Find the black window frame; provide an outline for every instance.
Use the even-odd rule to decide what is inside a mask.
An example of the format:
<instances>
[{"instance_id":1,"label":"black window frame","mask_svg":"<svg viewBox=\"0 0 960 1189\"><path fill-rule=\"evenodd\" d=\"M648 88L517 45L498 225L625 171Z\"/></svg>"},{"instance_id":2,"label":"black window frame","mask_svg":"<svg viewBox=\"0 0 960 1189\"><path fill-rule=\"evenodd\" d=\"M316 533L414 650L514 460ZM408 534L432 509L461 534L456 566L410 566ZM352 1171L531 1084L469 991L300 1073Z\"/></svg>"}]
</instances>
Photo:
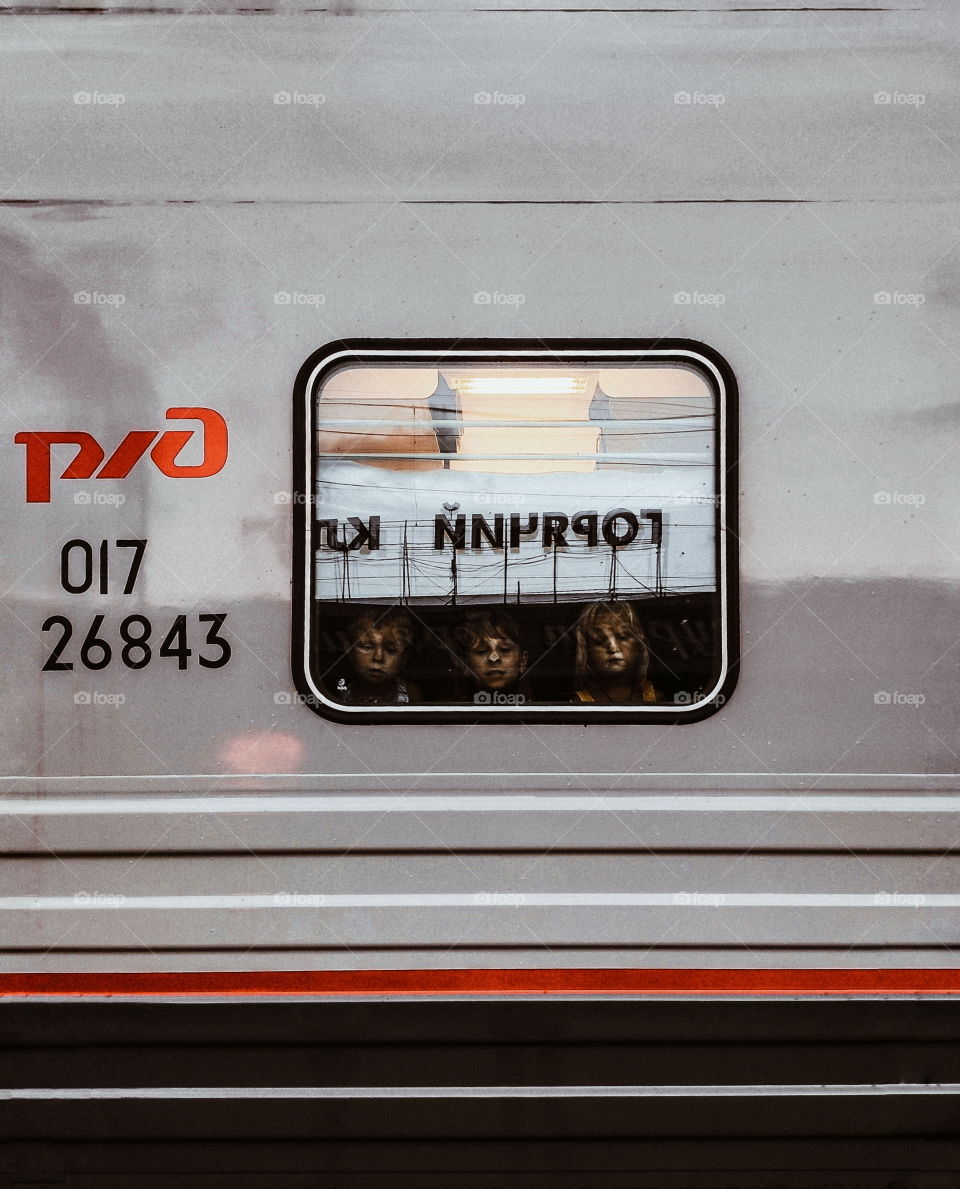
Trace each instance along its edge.
<instances>
[{"instance_id":1,"label":"black window frame","mask_svg":"<svg viewBox=\"0 0 960 1189\"><path fill-rule=\"evenodd\" d=\"M730 364L713 348L697 341L681 339L599 340L429 340L355 339L330 342L309 355L297 375L294 392L292 628L291 660L294 683L302 703L326 719L343 724L565 722L571 723L674 724L698 722L720 711L730 699L739 677L738 469L738 387ZM327 699L311 671L314 595L314 556L318 527L313 494L316 490L316 393L333 372L348 366L475 366L517 360L584 367L649 362L697 365L714 391L715 560L719 642L719 667L713 687L688 705L671 702L612 706L586 703L560 704L491 705L423 703L350 707Z\"/></svg>"}]
</instances>

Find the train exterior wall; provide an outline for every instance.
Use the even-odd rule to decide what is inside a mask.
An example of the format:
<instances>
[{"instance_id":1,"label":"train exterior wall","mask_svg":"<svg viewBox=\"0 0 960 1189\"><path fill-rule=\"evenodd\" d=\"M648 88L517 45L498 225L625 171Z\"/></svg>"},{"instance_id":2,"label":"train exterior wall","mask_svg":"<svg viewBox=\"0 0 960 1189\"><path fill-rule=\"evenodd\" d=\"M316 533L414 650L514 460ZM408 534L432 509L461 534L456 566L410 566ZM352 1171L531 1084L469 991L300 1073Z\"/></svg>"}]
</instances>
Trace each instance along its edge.
<instances>
[{"instance_id":1,"label":"train exterior wall","mask_svg":"<svg viewBox=\"0 0 960 1189\"><path fill-rule=\"evenodd\" d=\"M390 7L77 11L41 6L3 17L2 239L4 587L2 603L2 968L5 972L535 967L954 967L957 936L960 508L958 489L958 11L947 3L907 8L687 5L558 9L412 2ZM696 724L346 725L324 721L299 699L290 673L294 378L305 359L325 342L364 339L686 339L706 343L728 361L739 383L740 681L727 705ZM130 431L177 429L168 409L216 410L230 430L227 464L212 477L172 478L144 456L123 480L52 479L49 501L27 502L24 433L89 433L109 454ZM59 558L68 540L147 543L134 593L65 590ZM129 670L119 660L119 622L145 615L158 634L185 615L194 655ZM104 669L83 668L79 648L96 615L116 652ZM230 663L203 668L203 615L222 616ZM55 615L72 622L71 670L41 671L59 632L42 626Z\"/></svg>"}]
</instances>

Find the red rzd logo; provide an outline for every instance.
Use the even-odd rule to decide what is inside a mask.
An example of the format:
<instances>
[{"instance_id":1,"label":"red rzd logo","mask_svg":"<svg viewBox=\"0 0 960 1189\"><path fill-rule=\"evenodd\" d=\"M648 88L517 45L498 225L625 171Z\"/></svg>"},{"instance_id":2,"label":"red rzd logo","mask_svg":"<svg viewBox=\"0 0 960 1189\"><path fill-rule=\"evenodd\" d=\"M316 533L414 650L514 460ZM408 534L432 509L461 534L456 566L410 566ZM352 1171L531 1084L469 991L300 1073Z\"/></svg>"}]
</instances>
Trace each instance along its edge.
<instances>
[{"instance_id":1,"label":"red rzd logo","mask_svg":"<svg viewBox=\"0 0 960 1189\"><path fill-rule=\"evenodd\" d=\"M17 433L13 441L26 447L26 503L50 502L51 480L51 446L72 444L78 448L73 459L59 477L63 479L124 479L149 448L152 460L163 474L176 478L200 478L216 475L226 463L228 451L228 429L224 418L215 410L199 407L172 407L164 414L168 420L199 420L203 425L203 455L200 464L182 465L176 462L179 453L194 434L195 430L129 431L105 463L105 451L91 434L81 431L33 431Z\"/></svg>"}]
</instances>

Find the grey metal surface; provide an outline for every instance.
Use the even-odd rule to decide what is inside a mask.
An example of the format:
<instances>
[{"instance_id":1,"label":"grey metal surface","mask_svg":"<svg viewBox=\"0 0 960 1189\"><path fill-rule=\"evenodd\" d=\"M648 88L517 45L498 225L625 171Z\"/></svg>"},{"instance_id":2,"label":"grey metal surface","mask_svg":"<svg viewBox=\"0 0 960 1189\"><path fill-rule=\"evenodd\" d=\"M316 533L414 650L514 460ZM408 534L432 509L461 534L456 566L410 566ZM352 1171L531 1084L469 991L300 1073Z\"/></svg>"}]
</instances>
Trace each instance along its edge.
<instances>
[{"instance_id":1,"label":"grey metal surface","mask_svg":"<svg viewBox=\"0 0 960 1189\"><path fill-rule=\"evenodd\" d=\"M960 774L957 491L957 43L960 15L953 5L744 6L659 3L656 11L479 11L462 4L247 13L228 7L102 16L38 6L0 22L6 136L0 152L5 533L0 808L7 859L1 871L5 904L0 969L40 970L405 965L953 965L960 915L952 897ZM717 349L731 362L741 389L742 675L733 699L711 720L679 728L606 726L334 727L297 703L289 676L291 385L303 358L327 339L363 336L693 337ZM130 428L162 427L168 406L216 407L231 425L230 462L216 478L178 484L147 468L88 490L124 494L123 505L74 503L75 485L55 482L50 505L25 505L21 430L83 428L112 443ZM51 641L38 630L47 615L148 615L157 626L196 611L225 611L234 657L227 668L39 673ZM137 595L68 595L58 588L58 551L66 539L149 538ZM522 308L475 305L478 289L524 294ZM315 304L277 304L276 293L314 294ZM475 103L476 93L514 95L513 103Z\"/></svg>"}]
</instances>

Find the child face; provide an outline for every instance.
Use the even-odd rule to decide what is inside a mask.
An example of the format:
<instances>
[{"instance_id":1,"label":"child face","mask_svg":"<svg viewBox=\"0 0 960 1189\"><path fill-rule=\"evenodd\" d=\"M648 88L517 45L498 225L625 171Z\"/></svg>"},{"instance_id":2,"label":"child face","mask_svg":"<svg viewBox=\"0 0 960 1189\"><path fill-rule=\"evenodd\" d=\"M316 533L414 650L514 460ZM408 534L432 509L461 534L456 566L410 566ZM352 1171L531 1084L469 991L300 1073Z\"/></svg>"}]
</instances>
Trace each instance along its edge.
<instances>
[{"instance_id":1,"label":"child face","mask_svg":"<svg viewBox=\"0 0 960 1189\"><path fill-rule=\"evenodd\" d=\"M354 672L359 679L373 686L386 685L396 681L402 671L406 649L393 628L380 629L372 626L361 634L351 649L350 658Z\"/></svg>"},{"instance_id":2,"label":"child face","mask_svg":"<svg viewBox=\"0 0 960 1189\"><path fill-rule=\"evenodd\" d=\"M488 691L498 691L516 685L526 666L526 654L522 652L518 644L507 637L486 637L476 640L466 651L463 659L481 688Z\"/></svg>"},{"instance_id":3,"label":"child face","mask_svg":"<svg viewBox=\"0 0 960 1189\"><path fill-rule=\"evenodd\" d=\"M587 630L586 637L588 663L592 671L601 678L627 677L634 672L641 655L641 645L635 634L624 624L613 618L603 618Z\"/></svg>"}]
</instances>

